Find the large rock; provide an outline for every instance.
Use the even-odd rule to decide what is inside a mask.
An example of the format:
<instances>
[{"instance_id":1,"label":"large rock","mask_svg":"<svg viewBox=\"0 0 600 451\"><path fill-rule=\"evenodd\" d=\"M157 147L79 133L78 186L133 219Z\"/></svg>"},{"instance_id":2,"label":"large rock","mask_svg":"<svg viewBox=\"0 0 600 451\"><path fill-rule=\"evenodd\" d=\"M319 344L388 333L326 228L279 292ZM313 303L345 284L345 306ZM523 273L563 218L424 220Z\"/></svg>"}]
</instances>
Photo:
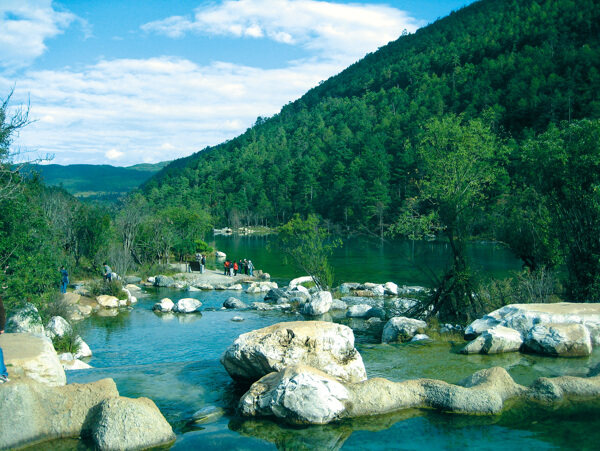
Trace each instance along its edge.
<instances>
[{"instance_id":1,"label":"large rock","mask_svg":"<svg viewBox=\"0 0 600 451\"><path fill-rule=\"evenodd\" d=\"M342 383L334 378L316 369L300 365L295 365L284 369L277 373L271 373L252 385L251 389L240 399L240 408L244 416L275 416L290 423L303 424L325 424L340 417L346 408L345 402L349 399L349 392Z\"/></svg>"},{"instance_id":2,"label":"large rock","mask_svg":"<svg viewBox=\"0 0 600 451\"><path fill-rule=\"evenodd\" d=\"M229 297L225 302L224 300L223 307L224 307L228 309L244 309L249 307L245 304L245 303L238 299L234 297Z\"/></svg>"},{"instance_id":3,"label":"large rock","mask_svg":"<svg viewBox=\"0 0 600 451\"><path fill-rule=\"evenodd\" d=\"M62 295L62 300L67 303L72 304L77 304L82 296L78 293L72 292L68 292L63 294Z\"/></svg>"},{"instance_id":4,"label":"large rock","mask_svg":"<svg viewBox=\"0 0 600 451\"><path fill-rule=\"evenodd\" d=\"M192 313L198 311L203 304L198 300L193 298L185 298L178 300L176 305L173 310L182 313Z\"/></svg>"},{"instance_id":5,"label":"large rock","mask_svg":"<svg viewBox=\"0 0 600 451\"><path fill-rule=\"evenodd\" d=\"M57 336L61 337L72 332L72 328L68 322L64 318L60 316L55 316L51 318L46 326L46 335L51 339Z\"/></svg>"},{"instance_id":6,"label":"large rock","mask_svg":"<svg viewBox=\"0 0 600 451\"><path fill-rule=\"evenodd\" d=\"M332 296L330 292L326 291L318 291L312 295L310 299L302 306L302 313L306 315L313 316L322 315L326 313L330 310L332 303Z\"/></svg>"},{"instance_id":7,"label":"large rock","mask_svg":"<svg viewBox=\"0 0 600 451\"><path fill-rule=\"evenodd\" d=\"M155 276L153 284L155 285L153 286L164 287L171 287L175 285L175 282L173 278L163 275L157 275L159 276Z\"/></svg>"},{"instance_id":8,"label":"large rock","mask_svg":"<svg viewBox=\"0 0 600 451\"><path fill-rule=\"evenodd\" d=\"M58 386L66 384L66 377L55 350L50 340L46 338L26 333L5 333L0 336L0 347L3 351L5 363L9 368L9 373L17 369L33 380L51 386Z\"/></svg>"},{"instance_id":9,"label":"large rock","mask_svg":"<svg viewBox=\"0 0 600 451\"><path fill-rule=\"evenodd\" d=\"M348 283L342 283L339 288L340 293L343 294L348 294L353 290L357 289L361 286L360 285L359 283L352 283L346 282Z\"/></svg>"},{"instance_id":10,"label":"large rock","mask_svg":"<svg viewBox=\"0 0 600 451\"><path fill-rule=\"evenodd\" d=\"M590 335L588 330L583 324L539 324L534 327L528 332L525 343L527 348L535 352L542 354L565 357L586 356L591 354L592 346Z\"/></svg>"},{"instance_id":11,"label":"large rock","mask_svg":"<svg viewBox=\"0 0 600 451\"><path fill-rule=\"evenodd\" d=\"M312 368L294 364L277 373L272 373L257 381L241 399L240 406L243 416L273 416L293 424L322 424L346 418L383 414L405 409L418 408L433 408L445 411L476 414L493 414L501 412L507 399L528 394L525 388L515 383L504 368L493 368L479 371L458 385L454 385L441 381L426 379L413 380L398 383L379 378L372 379L356 383L346 383Z\"/></svg>"},{"instance_id":12,"label":"large rock","mask_svg":"<svg viewBox=\"0 0 600 451\"><path fill-rule=\"evenodd\" d=\"M525 337L534 326L541 324L551 325L556 324L582 324L590 333L592 344L600 344L600 303L554 303L552 304L510 304L490 313L479 320L474 321L465 331L466 338L471 338L494 326L499 325L515 329Z\"/></svg>"},{"instance_id":13,"label":"large rock","mask_svg":"<svg viewBox=\"0 0 600 451\"><path fill-rule=\"evenodd\" d=\"M43 440L72 437L78 437L82 434L91 409L107 398L118 396L116 385L112 379L105 379L87 384L73 384L57 387L50 387L26 378L5 384L0 389L0 445L0 449L9 449L19 447Z\"/></svg>"},{"instance_id":14,"label":"large rock","mask_svg":"<svg viewBox=\"0 0 600 451\"><path fill-rule=\"evenodd\" d=\"M366 379L366 371L360 355L354 347L354 335L349 327L334 323L318 321L302 321L281 323L240 335L227 350L220 360L232 378L240 380L254 381L267 374L293 364L299 364L311 366L346 381L358 381Z\"/></svg>"},{"instance_id":15,"label":"large rock","mask_svg":"<svg viewBox=\"0 0 600 451\"><path fill-rule=\"evenodd\" d=\"M519 351L523 343L523 340L520 333L513 329L507 328L503 326L497 326L483 332L480 336L466 345L461 351L462 353L469 354L481 353L486 354L492 354Z\"/></svg>"},{"instance_id":16,"label":"large rock","mask_svg":"<svg viewBox=\"0 0 600 451\"><path fill-rule=\"evenodd\" d=\"M96 300L99 305L104 308L115 308L119 307L119 300L117 297L109 295L100 295L96 297Z\"/></svg>"},{"instance_id":17,"label":"large rock","mask_svg":"<svg viewBox=\"0 0 600 451\"><path fill-rule=\"evenodd\" d=\"M44 327L41 318L37 309L32 303L26 303L24 307L16 312L8 318L5 327L6 332L11 333L29 333L42 335L44 332Z\"/></svg>"},{"instance_id":18,"label":"large rock","mask_svg":"<svg viewBox=\"0 0 600 451\"><path fill-rule=\"evenodd\" d=\"M81 337L82 336L77 336L75 340L75 346L77 347L77 351L74 356L75 359L90 357L92 356L92 352L89 346Z\"/></svg>"},{"instance_id":19,"label":"large rock","mask_svg":"<svg viewBox=\"0 0 600 451\"><path fill-rule=\"evenodd\" d=\"M394 317L387 322L383 330L382 338L382 342L386 343L398 341L408 341L418 333L421 333L426 328L426 324L424 321L411 318L401 317Z\"/></svg>"},{"instance_id":20,"label":"large rock","mask_svg":"<svg viewBox=\"0 0 600 451\"><path fill-rule=\"evenodd\" d=\"M95 448L102 450L138 449L161 445L174 439L172 430L152 401L142 398L138 400L124 398L120 398L113 379L106 379L86 384L73 384L57 387L50 387L27 378L23 378L3 385L0 392L0 449L10 449L33 444L46 440L91 436L95 442Z\"/></svg>"},{"instance_id":21,"label":"large rock","mask_svg":"<svg viewBox=\"0 0 600 451\"><path fill-rule=\"evenodd\" d=\"M137 449L142 449L168 443L176 440L172 429L152 400L145 398L134 399L122 397L114 397L102 401L95 411L95 417L92 421L92 425L89 432L96 446L102 450Z\"/></svg>"},{"instance_id":22,"label":"large rock","mask_svg":"<svg viewBox=\"0 0 600 451\"><path fill-rule=\"evenodd\" d=\"M175 305L171 299L167 298L163 298L158 302L153 305L153 310L161 312L166 313L173 311Z\"/></svg>"}]
</instances>

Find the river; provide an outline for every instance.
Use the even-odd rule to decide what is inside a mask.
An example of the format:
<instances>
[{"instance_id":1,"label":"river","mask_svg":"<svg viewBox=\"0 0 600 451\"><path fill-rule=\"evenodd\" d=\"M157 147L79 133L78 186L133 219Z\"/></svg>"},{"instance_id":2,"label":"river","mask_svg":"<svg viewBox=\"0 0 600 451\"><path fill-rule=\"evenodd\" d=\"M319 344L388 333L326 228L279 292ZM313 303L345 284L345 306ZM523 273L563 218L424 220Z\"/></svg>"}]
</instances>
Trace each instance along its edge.
<instances>
[{"instance_id":1,"label":"river","mask_svg":"<svg viewBox=\"0 0 600 451\"><path fill-rule=\"evenodd\" d=\"M250 420L238 417L234 408L244 389L235 385L219 362L220 356L239 334L280 322L302 319L299 315L281 312L237 311L219 311L223 301L233 293L220 291L190 293L165 289L150 289L133 309L123 311L115 318L91 317L81 323L81 334L95 354L89 362L95 369L68 372L68 382L87 382L106 377L114 378L121 395L132 397L146 396L154 400L172 426L178 438L171 449L315 450L330 449L358 450L409 449L596 449L600 440L600 402L561 405L559 409L545 408L520 401L496 416L470 416L444 413L425 409L412 409L394 414L358 419L325 426L291 427L268 420ZM378 376L400 381L422 377L435 378L454 383L480 369L498 365L506 368L514 379L521 384L530 384L536 377L566 375L584 376L600 363L600 351L587 358L565 359L512 353L498 356L462 355L455 353L451 343L380 345L380 328L370 329L364 321L333 317L334 321L350 325L355 331L357 347L362 355L369 378ZM349 273L347 280L384 282L388 280L409 284L426 283L398 252L408 245L397 244L392 249L357 245L361 255L351 255L350 248L340 249L332 259L340 275L353 270L356 261L360 261L360 269ZM281 280L298 275L279 263L275 253L264 250L264 238L234 238L220 237L216 241L217 246L235 258L251 257L262 268ZM518 268L518 263L503 250L482 244L471 249L477 264L499 273ZM175 300L184 297L195 297L203 302L203 313L188 315L158 314L151 311L153 303L165 296ZM222 407L226 414L209 424L188 426L187 422L194 412L206 406ZM59 440L36 445L35 449L62 450L87 449L87 444L77 440ZM262 296L236 292L235 296L247 303L260 300ZM434 266L444 251L434 245L429 260ZM244 322L231 322L232 316L243 316ZM427 243L414 253L424 252L431 243ZM494 256L495 261L486 261L482 256Z\"/></svg>"}]
</instances>

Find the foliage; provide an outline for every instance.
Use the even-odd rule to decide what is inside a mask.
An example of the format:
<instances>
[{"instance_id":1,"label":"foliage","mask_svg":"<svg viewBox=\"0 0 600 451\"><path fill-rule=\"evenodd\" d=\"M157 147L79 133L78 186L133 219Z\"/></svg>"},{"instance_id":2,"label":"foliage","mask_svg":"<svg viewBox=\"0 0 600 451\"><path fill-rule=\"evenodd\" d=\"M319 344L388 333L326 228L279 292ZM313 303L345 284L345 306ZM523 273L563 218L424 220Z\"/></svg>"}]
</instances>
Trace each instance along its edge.
<instances>
[{"instance_id":1,"label":"foliage","mask_svg":"<svg viewBox=\"0 0 600 451\"><path fill-rule=\"evenodd\" d=\"M406 201L419 193L412 180L419 179L426 170L416 156L416 149L421 141L422 124L449 114L462 116L465 122L478 118L502 138L512 138L518 143L562 120L600 117L600 11L596 1L484 0L479 1L409 35L399 38L311 90L300 99L283 107L280 113L269 119L260 118L246 133L221 145L203 150L189 157L175 161L144 185L143 192L150 204L161 208L195 202L208 208L218 225L285 224L295 212L301 215L315 214L346 230L365 230L379 233L401 215ZM541 265L549 265L554 258L550 242L533 250L542 254Z\"/></svg>"},{"instance_id":2,"label":"foliage","mask_svg":"<svg viewBox=\"0 0 600 451\"><path fill-rule=\"evenodd\" d=\"M600 299L600 216L600 120L580 120L553 126L540 136L529 139L523 144L520 163L525 180L543 196L551 217L551 223L555 239L561 246L568 273L566 288L569 299L580 301L592 301Z\"/></svg>"},{"instance_id":3,"label":"foliage","mask_svg":"<svg viewBox=\"0 0 600 451\"><path fill-rule=\"evenodd\" d=\"M71 329L66 331L62 336L55 336L52 341L55 349L57 353L62 353L66 352L76 354L80 348L79 335L77 328L74 324L71 324Z\"/></svg>"},{"instance_id":4,"label":"foliage","mask_svg":"<svg viewBox=\"0 0 600 451\"><path fill-rule=\"evenodd\" d=\"M127 299L127 293L123 290L123 286L120 280L105 281L95 280L89 284L89 290L91 294L95 297L101 295L108 295L116 297L122 300Z\"/></svg>"},{"instance_id":5,"label":"foliage","mask_svg":"<svg viewBox=\"0 0 600 451\"><path fill-rule=\"evenodd\" d=\"M301 219L299 215L295 215L292 219L280 228L277 240L277 246L285 256L291 260L296 266L312 277L313 281L319 290L329 289L333 282L333 270L327 261L335 247L341 245L341 239L331 239L325 228L320 225L317 216L309 215L306 220Z\"/></svg>"},{"instance_id":6,"label":"foliage","mask_svg":"<svg viewBox=\"0 0 600 451\"><path fill-rule=\"evenodd\" d=\"M73 306L63 299L62 295L55 290L44 295L38 308L39 313L42 319L43 324L47 324L50 319L55 316L59 316L65 319L68 319L72 310Z\"/></svg>"}]
</instances>

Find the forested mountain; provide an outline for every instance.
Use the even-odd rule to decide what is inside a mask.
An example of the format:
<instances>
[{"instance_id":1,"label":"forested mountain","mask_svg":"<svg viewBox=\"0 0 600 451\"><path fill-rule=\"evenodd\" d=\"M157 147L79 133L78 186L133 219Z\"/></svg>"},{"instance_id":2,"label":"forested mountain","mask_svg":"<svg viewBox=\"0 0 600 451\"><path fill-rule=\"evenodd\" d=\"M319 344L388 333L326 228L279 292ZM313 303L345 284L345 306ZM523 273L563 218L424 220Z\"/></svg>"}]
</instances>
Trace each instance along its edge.
<instances>
[{"instance_id":1,"label":"forested mountain","mask_svg":"<svg viewBox=\"0 0 600 451\"><path fill-rule=\"evenodd\" d=\"M396 221L405 200L415 195L423 167L414 150L421 140L424 126L429 120L453 113L461 115L462 120L482 119L500 139L511 145L510 161L514 161L519 141L546 130L549 124L581 118L600 118L600 2L591 0L482 0L462 9L410 35L403 36L311 90L299 100L283 107L280 113L268 119L259 118L254 126L235 139L172 163L144 185L145 196L154 206L195 204L205 205L220 224L267 222L273 224L285 222L294 213L316 213L335 224L354 229L382 230Z\"/></svg>"},{"instance_id":2,"label":"forested mountain","mask_svg":"<svg viewBox=\"0 0 600 451\"><path fill-rule=\"evenodd\" d=\"M149 178L166 166L168 161L155 164L140 164L128 167L118 167L110 165L96 165L84 164L62 165L53 164L43 165L29 165L22 169L20 173L27 174L36 173L40 175L45 184L51 186L61 186L72 195L82 198L96 198L109 195L114 198L134 190Z\"/></svg>"}]
</instances>

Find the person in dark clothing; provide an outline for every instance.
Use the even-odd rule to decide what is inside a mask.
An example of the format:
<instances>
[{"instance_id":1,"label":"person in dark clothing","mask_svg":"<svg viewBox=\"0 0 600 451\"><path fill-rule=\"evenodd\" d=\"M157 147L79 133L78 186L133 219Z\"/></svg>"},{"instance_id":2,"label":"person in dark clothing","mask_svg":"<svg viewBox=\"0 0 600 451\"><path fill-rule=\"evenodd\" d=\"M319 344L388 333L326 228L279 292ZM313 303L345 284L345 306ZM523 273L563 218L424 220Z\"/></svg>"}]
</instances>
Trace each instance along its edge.
<instances>
[{"instance_id":1,"label":"person in dark clothing","mask_svg":"<svg viewBox=\"0 0 600 451\"><path fill-rule=\"evenodd\" d=\"M9 381L7 369L4 362L3 352L0 346L0 384L4 383ZM6 315L2 299L0 297L0 335L4 333L4 331L6 320Z\"/></svg>"},{"instance_id":2,"label":"person in dark clothing","mask_svg":"<svg viewBox=\"0 0 600 451\"><path fill-rule=\"evenodd\" d=\"M67 271L64 266L61 266L60 270L61 276L61 293L65 294L66 293L66 289L68 285L69 281L69 276Z\"/></svg>"}]
</instances>

